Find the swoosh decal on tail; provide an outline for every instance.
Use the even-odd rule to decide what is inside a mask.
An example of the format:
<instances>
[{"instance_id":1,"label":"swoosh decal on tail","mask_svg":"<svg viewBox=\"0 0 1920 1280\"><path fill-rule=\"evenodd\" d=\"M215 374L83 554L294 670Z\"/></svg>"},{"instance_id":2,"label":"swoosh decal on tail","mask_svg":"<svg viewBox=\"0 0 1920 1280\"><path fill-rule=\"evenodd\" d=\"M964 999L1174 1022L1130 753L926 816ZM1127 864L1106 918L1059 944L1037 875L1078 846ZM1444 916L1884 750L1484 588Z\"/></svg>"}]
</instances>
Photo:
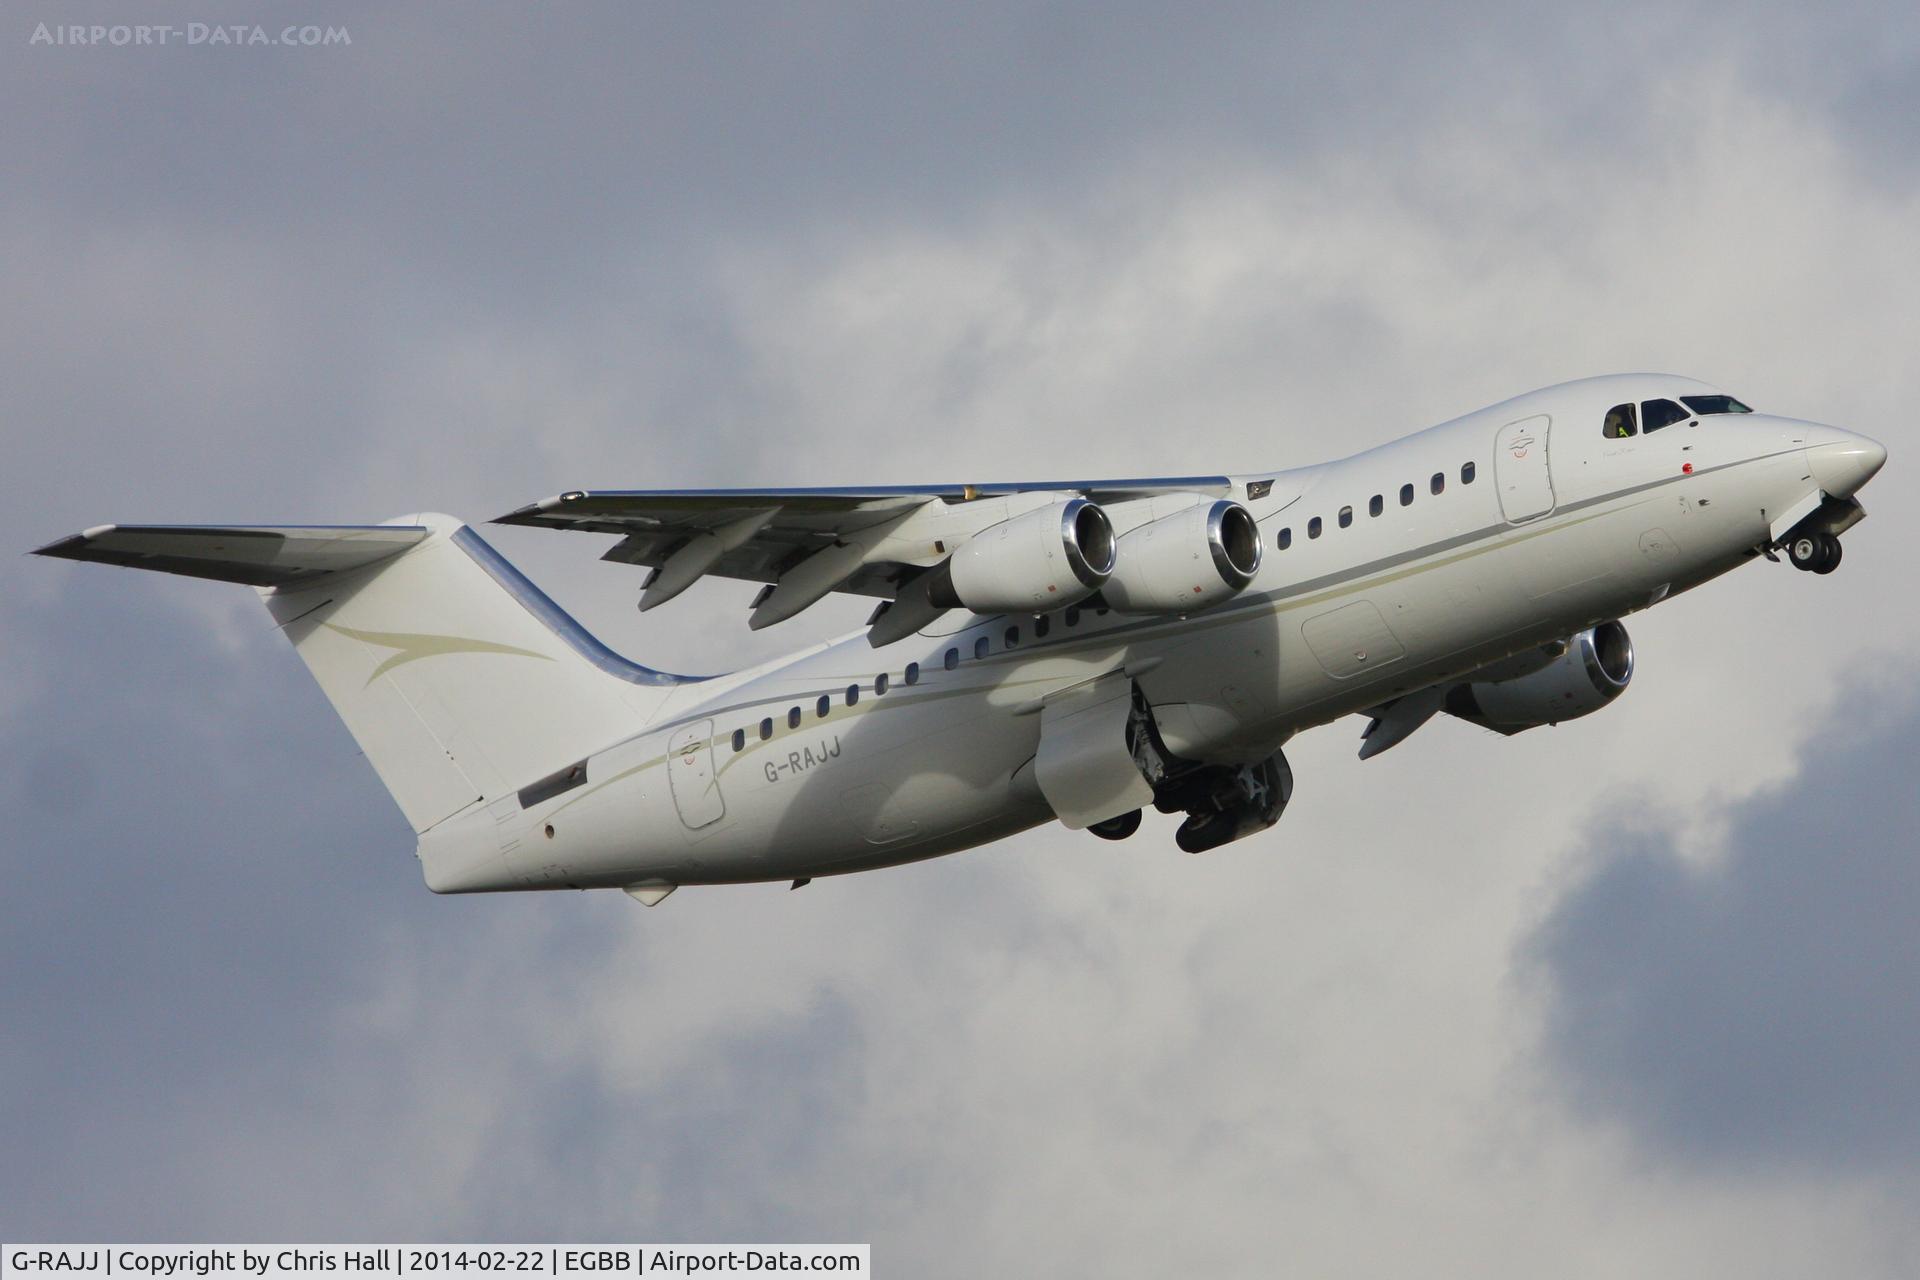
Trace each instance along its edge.
<instances>
[{"instance_id":1,"label":"swoosh decal on tail","mask_svg":"<svg viewBox=\"0 0 1920 1280\"><path fill-rule=\"evenodd\" d=\"M376 667L365 683L369 686L382 675L402 664L430 657L458 653L477 653L527 657L547 661L553 660L550 656L521 648L478 639L445 635L366 631L325 623L327 629L372 645L396 651Z\"/></svg>"}]
</instances>

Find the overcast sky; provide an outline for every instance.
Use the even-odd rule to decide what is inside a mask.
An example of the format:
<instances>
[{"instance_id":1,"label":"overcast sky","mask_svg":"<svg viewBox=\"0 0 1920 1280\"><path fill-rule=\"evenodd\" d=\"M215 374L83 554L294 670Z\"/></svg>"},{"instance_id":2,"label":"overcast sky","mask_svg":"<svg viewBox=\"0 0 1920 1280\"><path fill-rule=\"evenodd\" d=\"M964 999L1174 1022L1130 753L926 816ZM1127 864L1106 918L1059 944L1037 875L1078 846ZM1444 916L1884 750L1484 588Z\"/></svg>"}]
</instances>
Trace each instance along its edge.
<instances>
[{"instance_id":1,"label":"overcast sky","mask_svg":"<svg viewBox=\"0 0 1920 1280\"><path fill-rule=\"evenodd\" d=\"M16 6L0 33L0 433L7 477L0 568L0 1238L869 1240L885 1274L1334 1274L1908 1276L1920 1254L1919 874L1920 610L1910 592L1920 371L1920 24L1909 6L1129 6L274 7ZM1760 563L1631 621L1639 674L1604 716L1507 740L1449 722L1362 766L1355 720L1295 740L1296 801L1276 831L1196 858L1175 851L1169 819L1118 846L1054 828L927 864L811 885L688 890L651 912L614 893L436 899L421 886L409 830L249 591L16 554L105 520L353 522L439 508L479 521L569 487L918 482L1251 469L1325 460L1561 378L1636 368L1692 373L1770 410L1865 430L1893 451L1839 573L1823 579ZM596 561L602 538L504 529L488 535L617 648L666 669L712 671L820 638L864 612L834 603L757 636L743 627L750 586L708 583L641 619L636 572ZM45 47L37 23L226 21L343 25L344 48Z\"/></svg>"}]
</instances>

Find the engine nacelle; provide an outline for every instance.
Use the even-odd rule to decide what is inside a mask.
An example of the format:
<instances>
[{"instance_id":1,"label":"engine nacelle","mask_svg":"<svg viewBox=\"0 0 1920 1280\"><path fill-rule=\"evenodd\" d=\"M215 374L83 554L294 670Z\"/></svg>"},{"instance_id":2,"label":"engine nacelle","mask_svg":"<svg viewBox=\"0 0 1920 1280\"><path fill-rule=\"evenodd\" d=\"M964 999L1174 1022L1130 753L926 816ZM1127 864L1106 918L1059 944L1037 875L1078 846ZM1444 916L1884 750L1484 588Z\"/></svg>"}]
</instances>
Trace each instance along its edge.
<instances>
[{"instance_id":1,"label":"engine nacelle","mask_svg":"<svg viewBox=\"0 0 1920 1280\"><path fill-rule=\"evenodd\" d=\"M1612 620L1570 637L1565 653L1532 673L1495 681L1475 681L1456 686L1447 692L1444 709L1456 716L1509 735L1531 728L1579 718L1606 706L1626 689L1633 673L1634 651L1625 626Z\"/></svg>"},{"instance_id":2,"label":"engine nacelle","mask_svg":"<svg viewBox=\"0 0 1920 1280\"><path fill-rule=\"evenodd\" d=\"M1261 563L1263 547L1259 526L1250 512L1237 502L1222 500L1200 503L1127 532L1119 540L1115 567L1103 590L1103 600L1117 612L1141 614L1182 614L1200 611L1230 599L1253 582Z\"/></svg>"},{"instance_id":3,"label":"engine nacelle","mask_svg":"<svg viewBox=\"0 0 1920 1280\"><path fill-rule=\"evenodd\" d=\"M1005 520L974 535L937 568L928 587L929 600L940 608L965 608L977 613L1046 612L1082 601L1106 584L1115 564L1115 539L1106 512L1090 501L1076 498Z\"/></svg>"}]
</instances>

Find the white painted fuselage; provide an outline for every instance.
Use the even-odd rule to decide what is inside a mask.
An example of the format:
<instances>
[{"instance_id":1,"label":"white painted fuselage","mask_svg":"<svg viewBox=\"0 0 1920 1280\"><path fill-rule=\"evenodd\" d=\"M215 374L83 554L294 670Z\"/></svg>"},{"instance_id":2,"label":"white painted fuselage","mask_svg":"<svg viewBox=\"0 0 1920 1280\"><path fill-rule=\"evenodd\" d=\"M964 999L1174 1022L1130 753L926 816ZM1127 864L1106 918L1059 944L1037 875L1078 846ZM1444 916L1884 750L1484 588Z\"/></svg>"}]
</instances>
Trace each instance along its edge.
<instances>
[{"instance_id":1,"label":"white painted fuselage","mask_svg":"<svg viewBox=\"0 0 1920 1280\"><path fill-rule=\"evenodd\" d=\"M1047 697L1122 672L1144 696L1165 747L1187 760L1227 764L1269 756L1297 732L1484 669L1491 663L1650 606L1757 558L1819 502L1850 498L1885 458L1878 444L1842 430L1758 413L1700 415L1624 439L1602 434L1610 406L1713 391L1699 382L1657 375L1624 375L1572 383L1519 397L1334 463L1231 478L1259 525L1267 551L1254 584L1229 602L1190 616L1125 616L1095 607L985 618L959 610L908 638L875 649L863 631L739 673L674 687L630 736L586 755L585 782L523 807L476 809L426 830L419 845L428 884L438 891L691 884L803 879L923 859L999 839L1055 817L1033 774Z\"/></svg>"}]
</instances>

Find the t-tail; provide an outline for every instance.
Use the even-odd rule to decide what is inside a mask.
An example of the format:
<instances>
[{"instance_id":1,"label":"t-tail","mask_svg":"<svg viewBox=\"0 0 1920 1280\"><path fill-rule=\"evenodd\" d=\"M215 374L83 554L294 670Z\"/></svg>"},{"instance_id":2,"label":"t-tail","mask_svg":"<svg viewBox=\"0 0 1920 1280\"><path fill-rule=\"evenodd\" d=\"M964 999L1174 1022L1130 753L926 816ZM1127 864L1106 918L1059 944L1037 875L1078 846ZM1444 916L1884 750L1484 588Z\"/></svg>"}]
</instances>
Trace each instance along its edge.
<instances>
[{"instance_id":1,"label":"t-tail","mask_svg":"<svg viewBox=\"0 0 1920 1280\"><path fill-rule=\"evenodd\" d=\"M425 513L376 526L101 526L40 549L38 553L254 585L416 832L422 834L455 815L499 800L639 731L685 678L638 666L607 649L469 528L453 517Z\"/></svg>"}]
</instances>

